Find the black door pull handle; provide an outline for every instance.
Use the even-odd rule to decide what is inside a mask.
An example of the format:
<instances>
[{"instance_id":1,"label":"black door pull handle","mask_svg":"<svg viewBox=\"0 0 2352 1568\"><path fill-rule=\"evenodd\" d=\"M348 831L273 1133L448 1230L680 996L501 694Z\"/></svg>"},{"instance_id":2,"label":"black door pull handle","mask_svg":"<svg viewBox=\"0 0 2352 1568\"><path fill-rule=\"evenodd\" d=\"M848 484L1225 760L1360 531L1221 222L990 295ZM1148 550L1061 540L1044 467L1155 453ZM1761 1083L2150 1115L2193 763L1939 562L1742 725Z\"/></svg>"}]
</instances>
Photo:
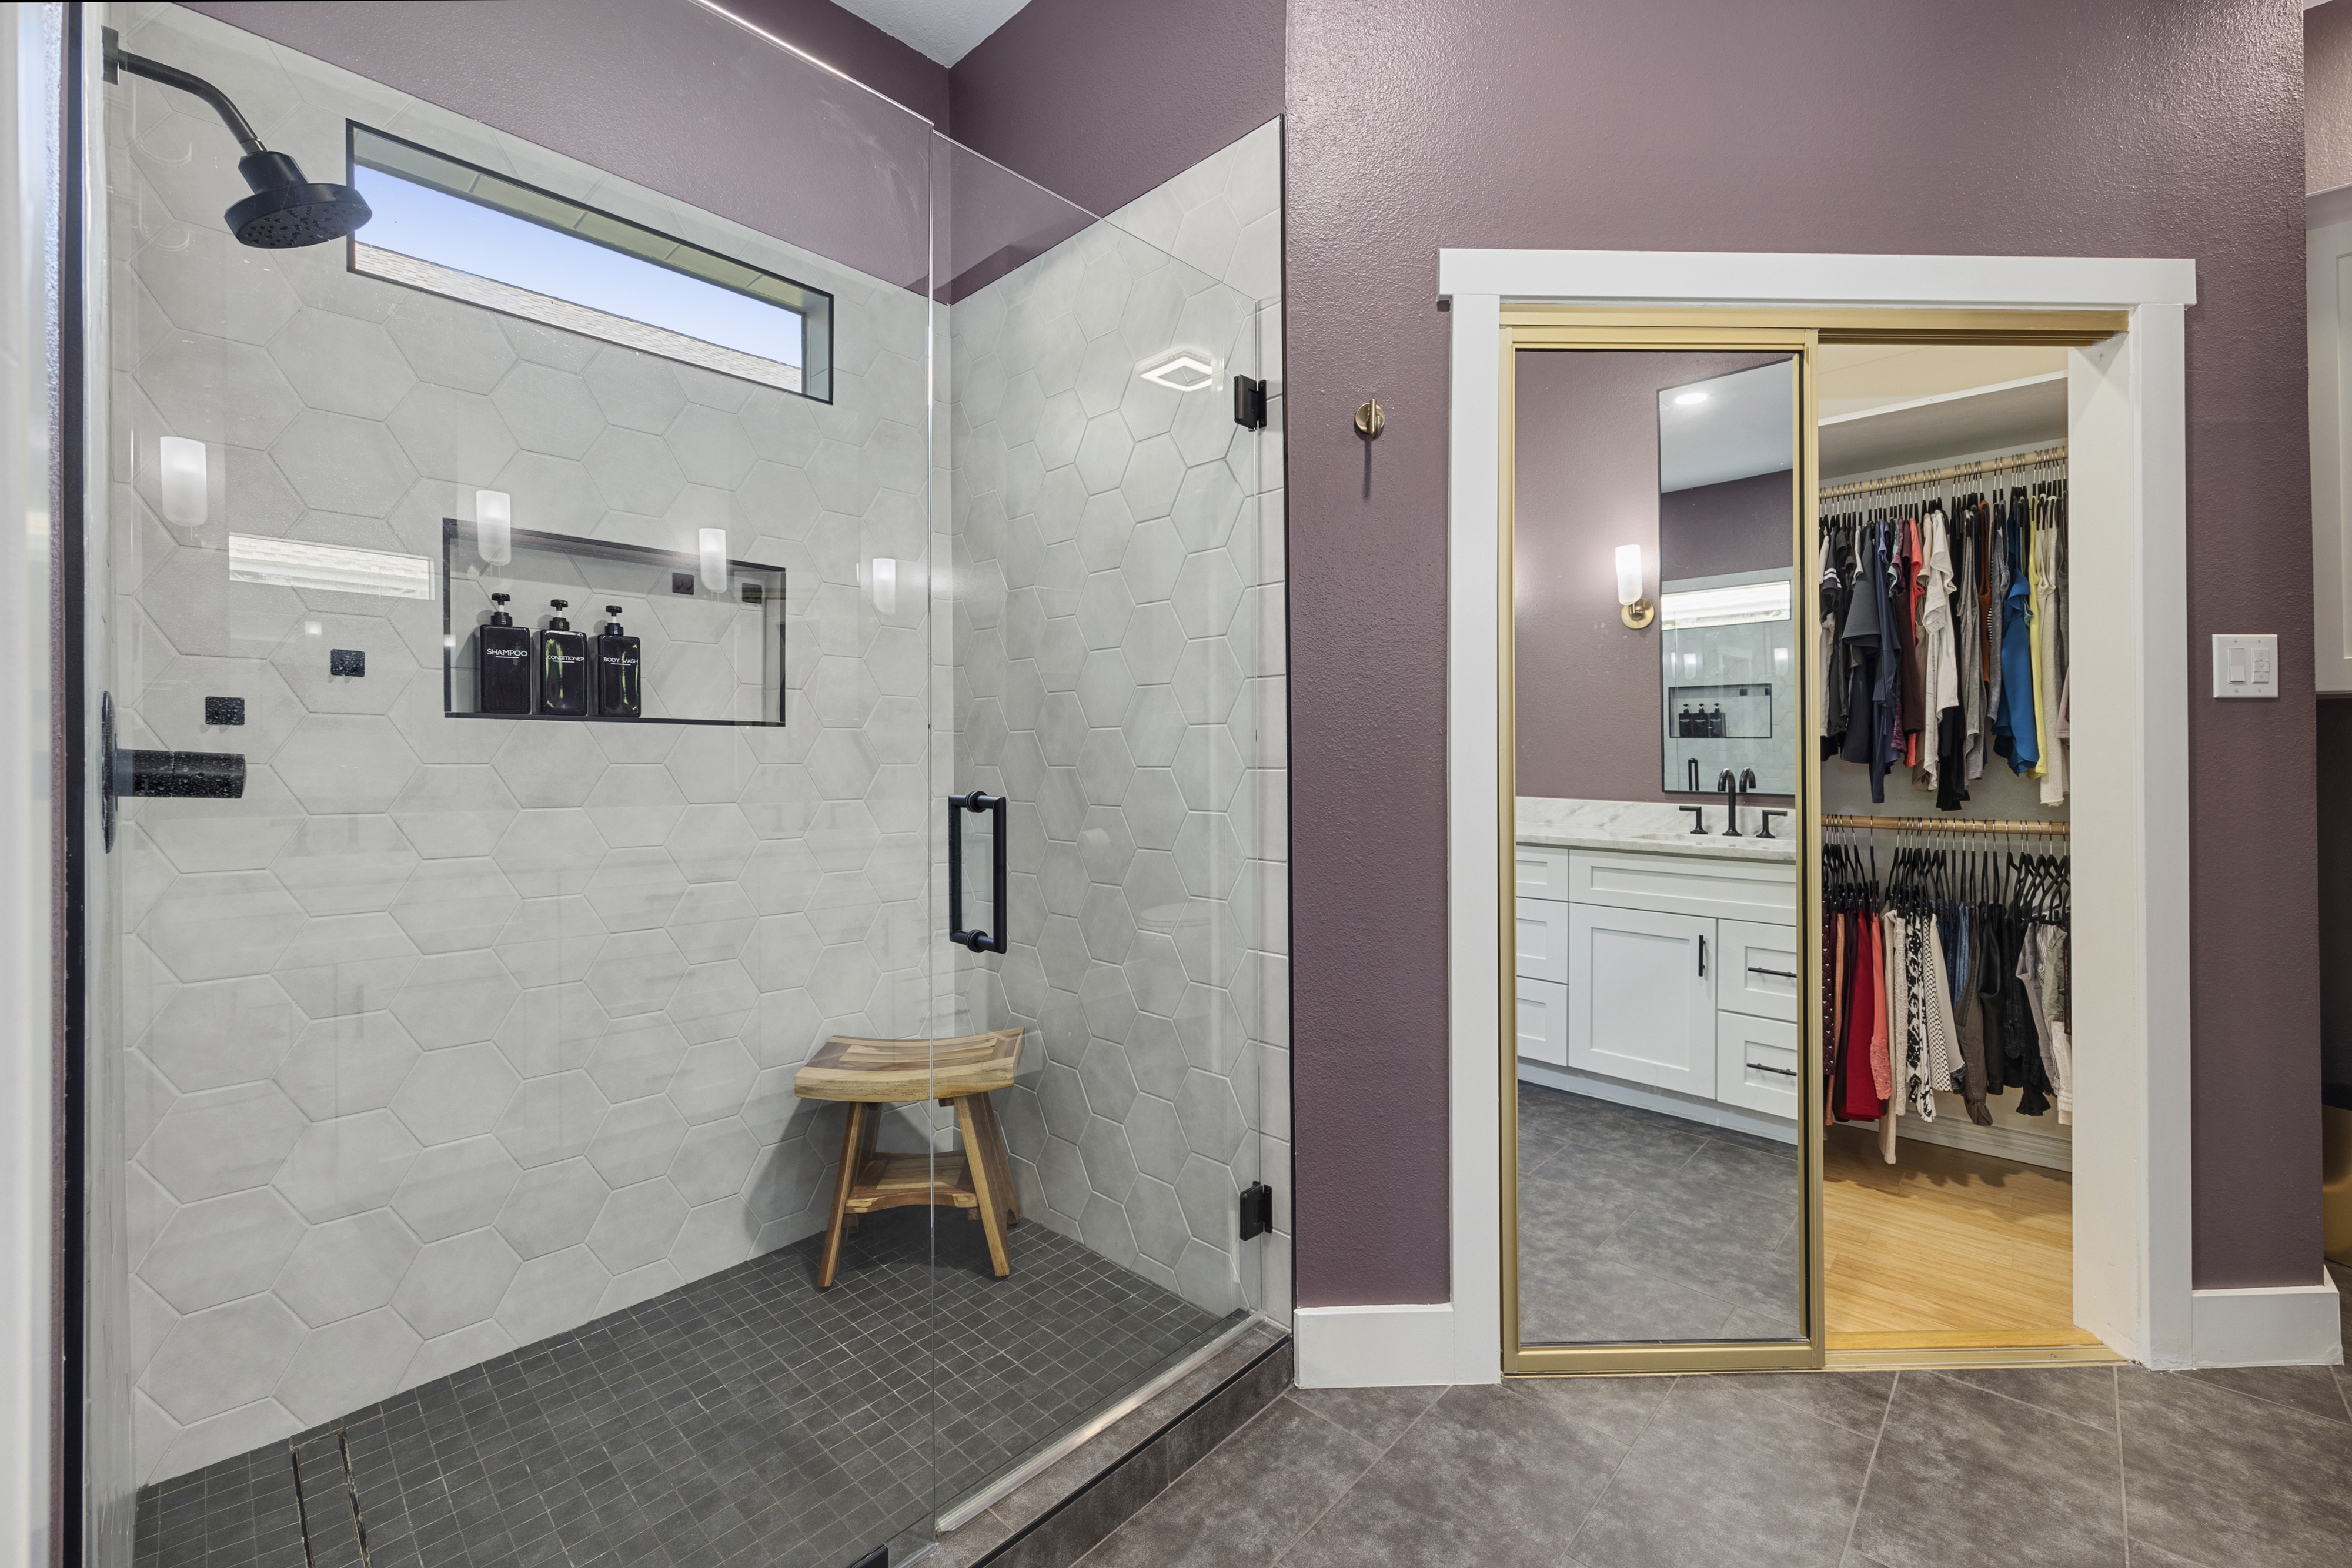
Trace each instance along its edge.
<instances>
[{"instance_id":1,"label":"black door pull handle","mask_svg":"<svg viewBox=\"0 0 2352 1568\"><path fill-rule=\"evenodd\" d=\"M974 789L967 795L948 797L950 940L978 953L1005 953L1008 883L1006 799ZM965 927L963 912L962 820L966 811L992 814L993 916L997 929L992 933Z\"/></svg>"},{"instance_id":2,"label":"black door pull handle","mask_svg":"<svg viewBox=\"0 0 2352 1568\"><path fill-rule=\"evenodd\" d=\"M1697 949L1698 962L1697 974L1703 978L1706 974L1706 938L1703 935L1698 937L1698 946Z\"/></svg>"}]
</instances>

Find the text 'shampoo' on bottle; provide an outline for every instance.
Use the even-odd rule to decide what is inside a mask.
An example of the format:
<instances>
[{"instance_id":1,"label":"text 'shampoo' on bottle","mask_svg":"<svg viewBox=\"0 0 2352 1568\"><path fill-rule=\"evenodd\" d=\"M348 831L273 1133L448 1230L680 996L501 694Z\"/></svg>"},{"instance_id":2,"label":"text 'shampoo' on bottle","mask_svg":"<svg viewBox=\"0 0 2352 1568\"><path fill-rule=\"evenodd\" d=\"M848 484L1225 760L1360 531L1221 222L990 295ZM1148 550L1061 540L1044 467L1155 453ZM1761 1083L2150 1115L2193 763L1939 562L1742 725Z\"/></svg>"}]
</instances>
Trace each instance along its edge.
<instances>
[{"instance_id":1,"label":"text 'shampoo' on bottle","mask_svg":"<svg viewBox=\"0 0 2352 1568\"><path fill-rule=\"evenodd\" d=\"M528 627L517 627L506 607L512 596L502 592L489 595L495 606L488 622L478 630L478 711L488 714L523 716L531 712L531 634Z\"/></svg>"}]
</instances>

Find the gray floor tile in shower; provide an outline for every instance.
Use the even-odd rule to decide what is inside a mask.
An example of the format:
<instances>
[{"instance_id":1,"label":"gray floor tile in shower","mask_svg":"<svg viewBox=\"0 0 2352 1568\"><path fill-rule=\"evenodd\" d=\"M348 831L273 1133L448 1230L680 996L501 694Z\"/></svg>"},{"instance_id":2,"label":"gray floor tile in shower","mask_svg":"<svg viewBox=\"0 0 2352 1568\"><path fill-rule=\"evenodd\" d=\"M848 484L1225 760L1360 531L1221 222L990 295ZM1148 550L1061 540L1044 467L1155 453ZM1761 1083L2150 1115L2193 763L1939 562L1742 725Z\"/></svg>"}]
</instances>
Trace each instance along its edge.
<instances>
[{"instance_id":1,"label":"gray floor tile in shower","mask_svg":"<svg viewBox=\"0 0 2352 1568\"><path fill-rule=\"evenodd\" d=\"M836 1286L815 1290L814 1238L395 1396L301 1437L305 1500L329 1485L347 1528L354 1492L371 1568L717 1568L736 1563L834 1568L1007 1469L1235 1322L1197 1309L1061 1235L1032 1223L1013 1231L1013 1274L992 1278L978 1228L906 1209L867 1218L847 1245ZM289 1447L281 1443L142 1493L138 1568L328 1568L329 1558L306 1560ZM326 1518L312 1502L314 1542Z\"/></svg>"}]
</instances>

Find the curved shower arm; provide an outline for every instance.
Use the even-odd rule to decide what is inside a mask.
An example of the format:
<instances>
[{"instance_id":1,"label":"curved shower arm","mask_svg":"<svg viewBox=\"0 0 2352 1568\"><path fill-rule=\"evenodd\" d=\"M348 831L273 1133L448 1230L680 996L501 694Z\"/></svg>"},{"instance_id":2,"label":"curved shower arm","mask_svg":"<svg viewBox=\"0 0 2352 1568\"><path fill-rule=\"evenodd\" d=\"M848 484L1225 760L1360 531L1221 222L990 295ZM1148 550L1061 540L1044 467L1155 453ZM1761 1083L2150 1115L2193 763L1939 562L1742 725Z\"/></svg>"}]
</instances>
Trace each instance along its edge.
<instances>
[{"instance_id":1,"label":"curved shower arm","mask_svg":"<svg viewBox=\"0 0 2352 1568\"><path fill-rule=\"evenodd\" d=\"M117 43L114 29L105 30L105 63L110 70L123 70L179 89L201 99L212 106L247 155L267 151L250 126L230 99L218 88L187 71L122 50Z\"/></svg>"}]
</instances>

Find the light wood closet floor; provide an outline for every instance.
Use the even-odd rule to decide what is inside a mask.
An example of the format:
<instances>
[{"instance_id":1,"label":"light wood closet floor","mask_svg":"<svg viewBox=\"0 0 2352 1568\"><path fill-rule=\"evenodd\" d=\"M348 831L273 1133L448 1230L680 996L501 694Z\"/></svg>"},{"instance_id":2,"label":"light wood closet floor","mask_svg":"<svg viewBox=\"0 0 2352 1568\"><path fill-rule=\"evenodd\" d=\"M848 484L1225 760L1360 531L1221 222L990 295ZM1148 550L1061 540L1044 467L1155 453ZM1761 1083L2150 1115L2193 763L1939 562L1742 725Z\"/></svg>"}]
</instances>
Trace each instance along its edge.
<instances>
[{"instance_id":1,"label":"light wood closet floor","mask_svg":"<svg viewBox=\"0 0 2352 1568\"><path fill-rule=\"evenodd\" d=\"M2093 1345L2099 1342L2072 1322L2071 1185L2067 1175L1928 1144L1904 1143L1895 1166L1880 1160L1874 1131L1840 1126L1828 1130L1824 1173L1827 1346L1836 1350Z\"/></svg>"}]
</instances>

